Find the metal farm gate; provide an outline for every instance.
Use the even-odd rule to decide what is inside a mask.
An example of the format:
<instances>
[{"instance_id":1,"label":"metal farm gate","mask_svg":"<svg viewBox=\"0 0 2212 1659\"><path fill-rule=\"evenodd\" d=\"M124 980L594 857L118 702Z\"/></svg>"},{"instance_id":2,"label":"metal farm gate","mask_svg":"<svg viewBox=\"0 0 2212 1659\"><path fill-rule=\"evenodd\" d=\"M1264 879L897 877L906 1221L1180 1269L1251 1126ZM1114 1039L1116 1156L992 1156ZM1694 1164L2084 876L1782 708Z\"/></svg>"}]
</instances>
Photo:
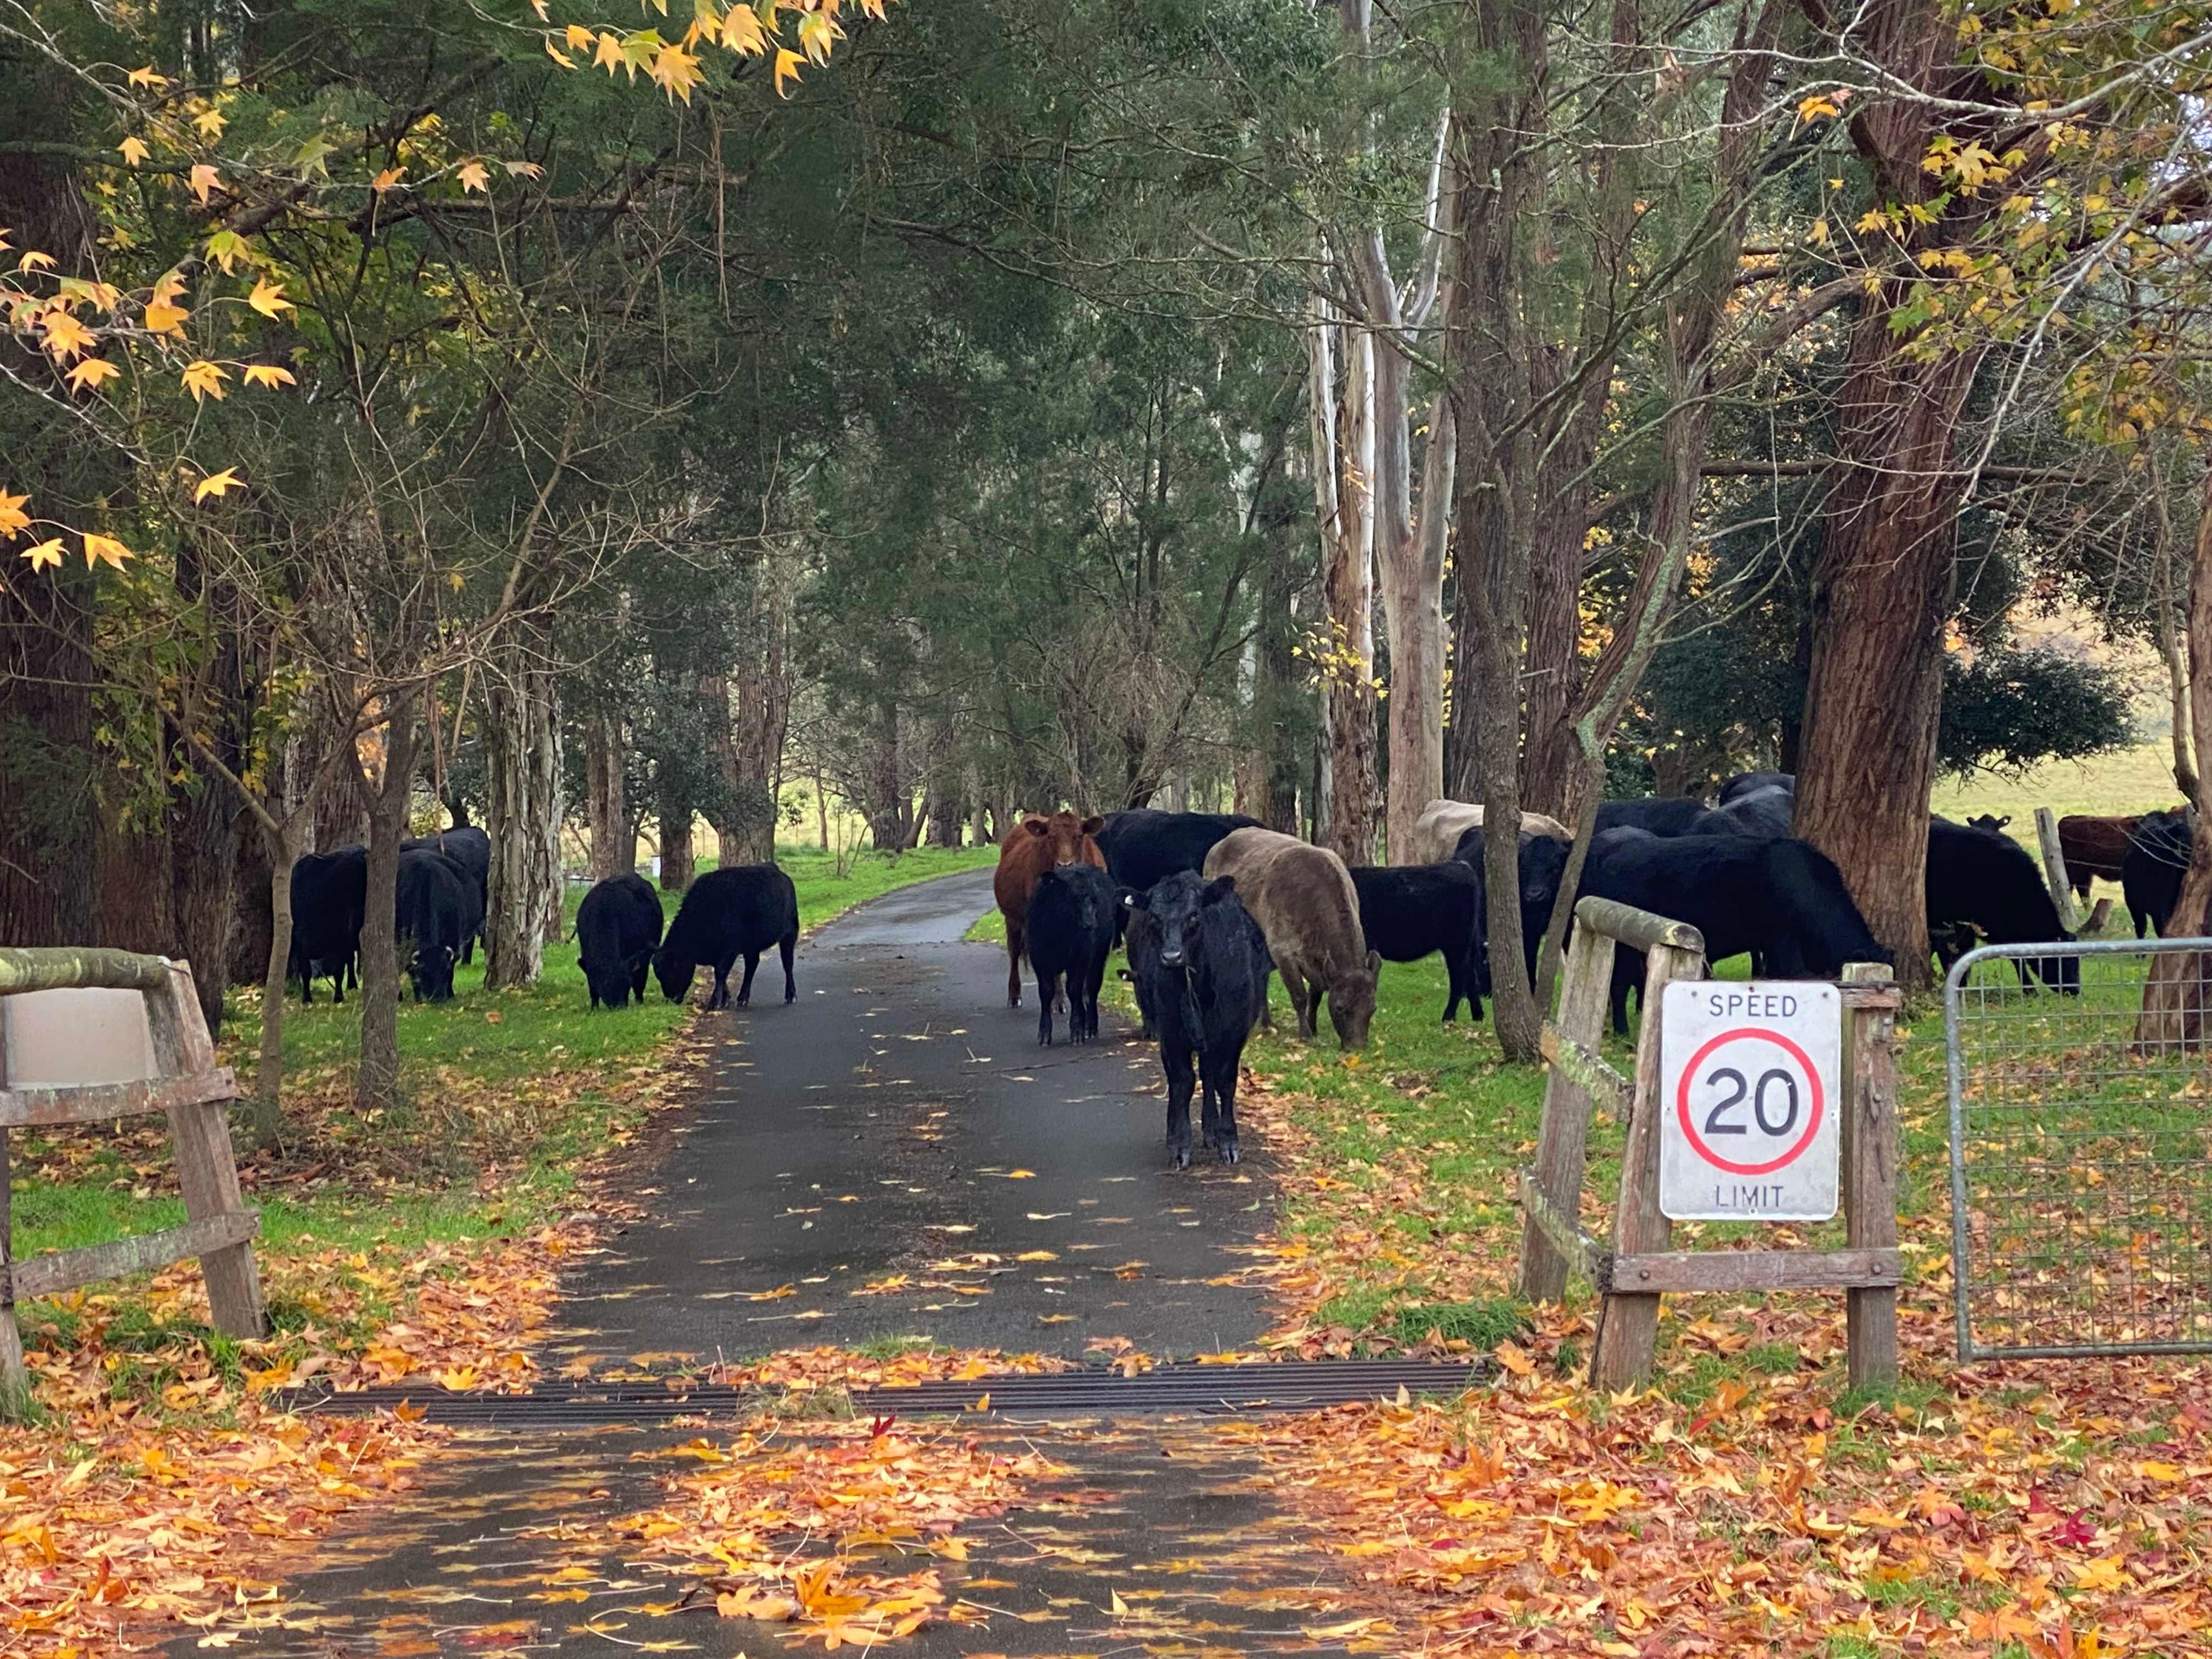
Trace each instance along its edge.
<instances>
[{"instance_id":1,"label":"metal farm gate","mask_svg":"<svg viewBox=\"0 0 2212 1659\"><path fill-rule=\"evenodd\" d=\"M1993 945L1972 951L1954 966L1945 987L1957 1345L1961 1359L2212 1351L2212 939L2083 942L2079 944ZM2145 1018L2145 988L2159 975L2164 1017ZM2064 983L2079 972L2079 994Z\"/></svg>"}]
</instances>

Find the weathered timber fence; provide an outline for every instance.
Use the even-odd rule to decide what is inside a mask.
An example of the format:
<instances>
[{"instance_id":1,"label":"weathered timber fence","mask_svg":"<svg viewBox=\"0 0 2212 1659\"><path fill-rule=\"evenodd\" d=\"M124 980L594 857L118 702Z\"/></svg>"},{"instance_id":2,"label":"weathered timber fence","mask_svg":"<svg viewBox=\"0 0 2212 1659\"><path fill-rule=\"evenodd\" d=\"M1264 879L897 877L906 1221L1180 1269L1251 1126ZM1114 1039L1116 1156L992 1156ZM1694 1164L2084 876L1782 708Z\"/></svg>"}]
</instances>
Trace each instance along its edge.
<instances>
[{"instance_id":1,"label":"weathered timber fence","mask_svg":"<svg viewBox=\"0 0 2212 1659\"><path fill-rule=\"evenodd\" d=\"M1900 1000L1886 965L1847 964L1840 988L1844 1022L1841 1159L1846 1248L1832 1251L1671 1251L1672 1224L1659 1207L1661 1005L1668 983L1703 976L1705 942L1695 927L1611 901L1588 897L1576 904L1576 926L1555 1022L1547 1023L1541 1042L1549 1068L1535 1160L1520 1176L1524 1220L1519 1291L1533 1302L1562 1300L1571 1270L1581 1273L1601 1295L1590 1374L1593 1383L1615 1390L1650 1377L1662 1294L1842 1288L1848 1295L1847 1368L1855 1384L1893 1379L1897 1368L1895 1293L1901 1269L1897 1244L1898 1146L1893 1024ZM1628 1125L1611 1246L1583 1230L1580 1217L1590 1111L1596 1103ZM1623 1075L1600 1054L1617 947L1644 951L1646 966L1634 1076Z\"/></svg>"},{"instance_id":2,"label":"weathered timber fence","mask_svg":"<svg viewBox=\"0 0 2212 1659\"><path fill-rule=\"evenodd\" d=\"M26 1376L15 1312L16 1303L198 1257L206 1279L214 1324L228 1335L257 1338L264 1333L264 1310L252 1242L258 1230L258 1216L242 1203L226 1110L239 1092L232 1070L218 1066L187 964L115 950L0 949L0 997L61 989L105 988L142 993L152 1044L155 1075L126 1082L16 1088L6 1086L4 1046L0 1048L0 1382L19 1395ZM24 1261L14 1257L8 1152L10 1129L79 1125L153 1113L167 1113L188 1222L179 1226Z\"/></svg>"}]
</instances>

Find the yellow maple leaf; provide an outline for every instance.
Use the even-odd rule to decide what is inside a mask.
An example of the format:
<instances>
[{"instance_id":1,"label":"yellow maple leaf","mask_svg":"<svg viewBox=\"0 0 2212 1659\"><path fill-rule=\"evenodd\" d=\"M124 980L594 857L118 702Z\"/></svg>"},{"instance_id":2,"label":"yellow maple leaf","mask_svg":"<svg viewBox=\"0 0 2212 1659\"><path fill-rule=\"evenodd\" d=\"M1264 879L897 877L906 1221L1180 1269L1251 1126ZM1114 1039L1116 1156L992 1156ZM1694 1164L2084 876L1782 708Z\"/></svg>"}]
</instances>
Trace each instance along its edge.
<instances>
[{"instance_id":1,"label":"yellow maple leaf","mask_svg":"<svg viewBox=\"0 0 2212 1659\"><path fill-rule=\"evenodd\" d=\"M157 299L149 301L145 308L143 318L145 326L151 333L161 334L181 331L181 326L189 313L185 309L167 301Z\"/></svg>"},{"instance_id":2,"label":"yellow maple leaf","mask_svg":"<svg viewBox=\"0 0 2212 1659\"><path fill-rule=\"evenodd\" d=\"M94 391L106 380L119 374L121 370L113 363L103 358L87 356L71 369L66 378L72 387L79 391Z\"/></svg>"},{"instance_id":3,"label":"yellow maple leaf","mask_svg":"<svg viewBox=\"0 0 2212 1659\"><path fill-rule=\"evenodd\" d=\"M158 88L167 86L169 82L167 77L160 74L150 66L130 70L128 76L129 83L134 86Z\"/></svg>"},{"instance_id":4,"label":"yellow maple leaf","mask_svg":"<svg viewBox=\"0 0 2212 1659\"><path fill-rule=\"evenodd\" d=\"M548 56L563 68L572 70L577 67L575 60L563 52L556 44L554 37L548 35L544 41L544 47Z\"/></svg>"},{"instance_id":5,"label":"yellow maple leaf","mask_svg":"<svg viewBox=\"0 0 2212 1659\"><path fill-rule=\"evenodd\" d=\"M28 499L27 494L11 495L0 490L0 535L11 539L31 525L32 520L21 510Z\"/></svg>"},{"instance_id":6,"label":"yellow maple leaf","mask_svg":"<svg viewBox=\"0 0 2212 1659\"><path fill-rule=\"evenodd\" d=\"M39 321L45 335L45 348L58 362L68 362L86 353L94 343L94 337L87 328L66 310L55 307L40 314Z\"/></svg>"},{"instance_id":7,"label":"yellow maple leaf","mask_svg":"<svg viewBox=\"0 0 2212 1659\"><path fill-rule=\"evenodd\" d=\"M204 205L207 204L212 191L219 182L218 170L210 164L199 163L191 167L188 182L192 194Z\"/></svg>"},{"instance_id":8,"label":"yellow maple leaf","mask_svg":"<svg viewBox=\"0 0 2212 1659\"><path fill-rule=\"evenodd\" d=\"M788 97L788 94L784 88L786 80L798 81L800 77L799 72L802 61L799 54L787 48L779 47L775 54L774 77L775 88L779 95Z\"/></svg>"},{"instance_id":9,"label":"yellow maple leaf","mask_svg":"<svg viewBox=\"0 0 2212 1659\"><path fill-rule=\"evenodd\" d=\"M242 482L237 476L234 468L226 468L205 477L195 487L193 497L196 505L211 497L220 498L230 489L240 486Z\"/></svg>"},{"instance_id":10,"label":"yellow maple leaf","mask_svg":"<svg viewBox=\"0 0 2212 1659\"><path fill-rule=\"evenodd\" d=\"M273 319L277 318L282 310L296 309L295 303L283 297L283 286L264 276L258 280L248 297L248 303L257 312Z\"/></svg>"},{"instance_id":11,"label":"yellow maple leaf","mask_svg":"<svg viewBox=\"0 0 2212 1659\"><path fill-rule=\"evenodd\" d=\"M117 147L127 163L134 167L141 165L150 157L150 149L143 139L134 135L126 137Z\"/></svg>"},{"instance_id":12,"label":"yellow maple leaf","mask_svg":"<svg viewBox=\"0 0 2212 1659\"><path fill-rule=\"evenodd\" d=\"M702 79L699 58L685 51L678 45L670 44L663 46L655 55L650 70L652 79L662 88L672 101L679 96L688 104L692 89Z\"/></svg>"},{"instance_id":13,"label":"yellow maple leaf","mask_svg":"<svg viewBox=\"0 0 2212 1659\"><path fill-rule=\"evenodd\" d=\"M1799 121L1808 124L1819 118L1832 118L1841 113L1838 104L1827 94L1815 94L1801 100L1797 109Z\"/></svg>"},{"instance_id":14,"label":"yellow maple leaf","mask_svg":"<svg viewBox=\"0 0 2212 1659\"><path fill-rule=\"evenodd\" d=\"M767 51L767 38L753 7L744 3L732 7L722 18L721 43L725 48L748 56L763 56Z\"/></svg>"},{"instance_id":15,"label":"yellow maple leaf","mask_svg":"<svg viewBox=\"0 0 2212 1659\"><path fill-rule=\"evenodd\" d=\"M595 45L595 36L590 28L579 24L573 23L566 27L564 36L566 43L569 47L578 50L588 50Z\"/></svg>"},{"instance_id":16,"label":"yellow maple leaf","mask_svg":"<svg viewBox=\"0 0 2212 1659\"><path fill-rule=\"evenodd\" d=\"M40 251L30 250L24 252L19 259L17 268L19 271L29 272L46 268L52 268L57 263L52 255Z\"/></svg>"},{"instance_id":17,"label":"yellow maple leaf","mask_svg":"<svg viewBox=\"0 0 2212 1659\"><path fill-rule=\"evenodd\" d=\"M611 33L602 31L598 37L593 65L605 68L611 77L617 69L624 67L625 62L620 39Z\"/></svg>"},{"instance_id":18,"label":"yellow maple leaf","mask_svg":"<svg viewBox=\"0 0 2212 1659\"><path fill-rule=\"evenodd\" d=\"M480 160L472 160L459 165L456 175L465 191L474 191L489 193L489 171Z\"/></svg>"},{"instance_id":19,"label":"yellow maple leaf","mask_svg":"<svg viewBox=\"0 0 2212 1659\"><path fill-rule=\"evenodd\" d=\"M270 389L296 383L295 376L281 366L267 364L251 364L243 368L243 379L247 384Z\"/></svg>"},{"instance_id":20,"label":"yellow maple leaf","mask_svg":"<svg viewBox=\"0 0 2212 1659\"><path fill-rule=\"evenodd\" d=\"M210 396L220 401L226 395L222 389L222 383L226 377L220 365L208 360L195 360L185 367L181 374L182 384L192 393L197 403Z\"/></svg>"},{"instance_id":21,"label":"yellow maple leaf","mask_svg":"<svg viewBox=\"0 0 2212 1659\"><path fill-rule=\"evenodd\" d=\"M193 125L204 137L211 141L220 138L227 124L223 116L217 110L208 108L193 116Z\"/></svg>"},{"instance_id":22,"label":"yellow maple leaf","mask_svg":"<svg viewBox=\"0 0 2212 1659\"><path fill-rule=\"evenodd\" d=\"M88 568L93 568L104 560L120 570L126 560L136 556L118 540L91 532L82 532L82 538Z\"/></svg>"},{"instance_id":23,"label":"yellow maple leaf","mask_svg":"<svg viewBox=\"0 0 2212 1659\"><path fill-rule=\"evenodd\" d=\"M826 11L802 13L798 29L799 40L807 56L817 64L827 62L830 54L832 40L843 33Z\"/></svg>"},{"instance_id":24,"label":"yellow maple leaf","mask_svg":"<svg viewBox=\"0 0 2212 1659\"><path fill-rule=\"evenodd\" d=\"M22 557L30 562L34 571L41 568L58 567L62 563L64 544L60 538L54 538L37 544L25 551Z\"/></svg>"}]
</instances>

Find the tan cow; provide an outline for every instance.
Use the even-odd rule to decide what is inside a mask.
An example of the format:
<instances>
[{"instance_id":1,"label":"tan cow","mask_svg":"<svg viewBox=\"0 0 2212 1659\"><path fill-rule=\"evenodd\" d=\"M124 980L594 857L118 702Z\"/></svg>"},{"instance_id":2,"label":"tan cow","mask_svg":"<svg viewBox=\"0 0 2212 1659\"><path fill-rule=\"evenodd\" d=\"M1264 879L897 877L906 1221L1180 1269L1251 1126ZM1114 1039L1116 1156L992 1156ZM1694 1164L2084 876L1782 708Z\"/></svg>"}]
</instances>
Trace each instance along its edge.
<instances>
[{"instance_id":1,"label":"tan cow","mask_svg":"<svg viewBox=\"0 0 2212 1659\"><path fill-rule=\"evenodd\" d=\"M1261 927L1271 957L1289 992L1302 1039L1314 1038L1323 995L1343 1048L1364 1048L1375 1009L1380 956L1367 948L1361 928L1358 898L1347 869L1336 854L1277 832L1255 828L1237 830L1217 844L1206 857L1206 878L1233 877L1237 897Z\"/></svg>"},{"instance_id":2,"label":"tan cow","mask_svg":"<svg viewBox=\"0 0 2212 1659\"><path fill-rule=\"evenodd\" d=\"M1409 846L1401 855L1397 848L1391 849L1393 864L1419 865L1442 862L1453 858L1462 836L1469 830L1483 826L1484 807L1439 798L1428 802L1416 820ZM1524 811L1522 816L1522 831L1571 841L1573 833L1558 820L1545 814Z\"/></svg>"}]
</instances>

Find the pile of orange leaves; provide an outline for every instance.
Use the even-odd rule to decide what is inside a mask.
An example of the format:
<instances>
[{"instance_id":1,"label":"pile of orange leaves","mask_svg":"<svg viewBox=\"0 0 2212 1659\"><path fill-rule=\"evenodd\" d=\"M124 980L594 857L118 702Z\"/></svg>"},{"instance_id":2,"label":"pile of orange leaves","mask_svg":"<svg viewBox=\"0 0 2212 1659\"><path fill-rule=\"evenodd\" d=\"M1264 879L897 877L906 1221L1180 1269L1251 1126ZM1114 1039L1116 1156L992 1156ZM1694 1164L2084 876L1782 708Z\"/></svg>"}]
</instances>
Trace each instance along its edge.
<instances>
[{"instance_id":1,"label":"pile of orange leaves","mask_svg":"<svg viewBox=\"0 0 2212 1659\"><path fill-rule=\"evenodd\" d=\"M726 1446L702 1440L649 1456L695 1461L704 1467L671 1477L661 1506L615 1521L610 1528L629 1559L640 1554L678 1562L697 1577L724 1618L799 1626L829 1648L872 1644L910 1633L934 1618L961 1620L966 1611L948 1600L934 1560L968 1559L962 1524L1005 1513L1037 1483L1063 1472L1034 1450L1012 1455L989 1449L958 1429L904 1431L890 1420L843 1429L811 1424L805 1439L782 1438L771 1425L747 1431Z\"/></svg>"},{"instance_id":2,"label":"pile of orange leaves","mask_svg":"<svg viewBox=\"0 0 2212 1659\"><path fill-rule=\"evenodd\" d=\"M1565 1315L1546 1338L1500 1348L1498 1383L1449 1406L1405 1403L1228 1425L1220 1432L1261 1452L1277 1492L1365 1583L1377 1607L1432 1654L1600 1653L1616 1656L1965 1652L2054 1659L2212 1653L2212 1366L2158 1360L2101 1361L1923 1375L1905 1394L1928 1402L1844 1412L1818 1363L1840 1342L1840 1318L1807 1317L1810 1362L1768 1375L1747 1366L1705 1393L1697 1362L1741 1352L1747 1339L1727 1322L1702 1319L1676 1335L1677 1365L1658 1389L1610 1400L1559 1375L1559 1345L1580 1322Z\"/></svg>"}]
</instances>

